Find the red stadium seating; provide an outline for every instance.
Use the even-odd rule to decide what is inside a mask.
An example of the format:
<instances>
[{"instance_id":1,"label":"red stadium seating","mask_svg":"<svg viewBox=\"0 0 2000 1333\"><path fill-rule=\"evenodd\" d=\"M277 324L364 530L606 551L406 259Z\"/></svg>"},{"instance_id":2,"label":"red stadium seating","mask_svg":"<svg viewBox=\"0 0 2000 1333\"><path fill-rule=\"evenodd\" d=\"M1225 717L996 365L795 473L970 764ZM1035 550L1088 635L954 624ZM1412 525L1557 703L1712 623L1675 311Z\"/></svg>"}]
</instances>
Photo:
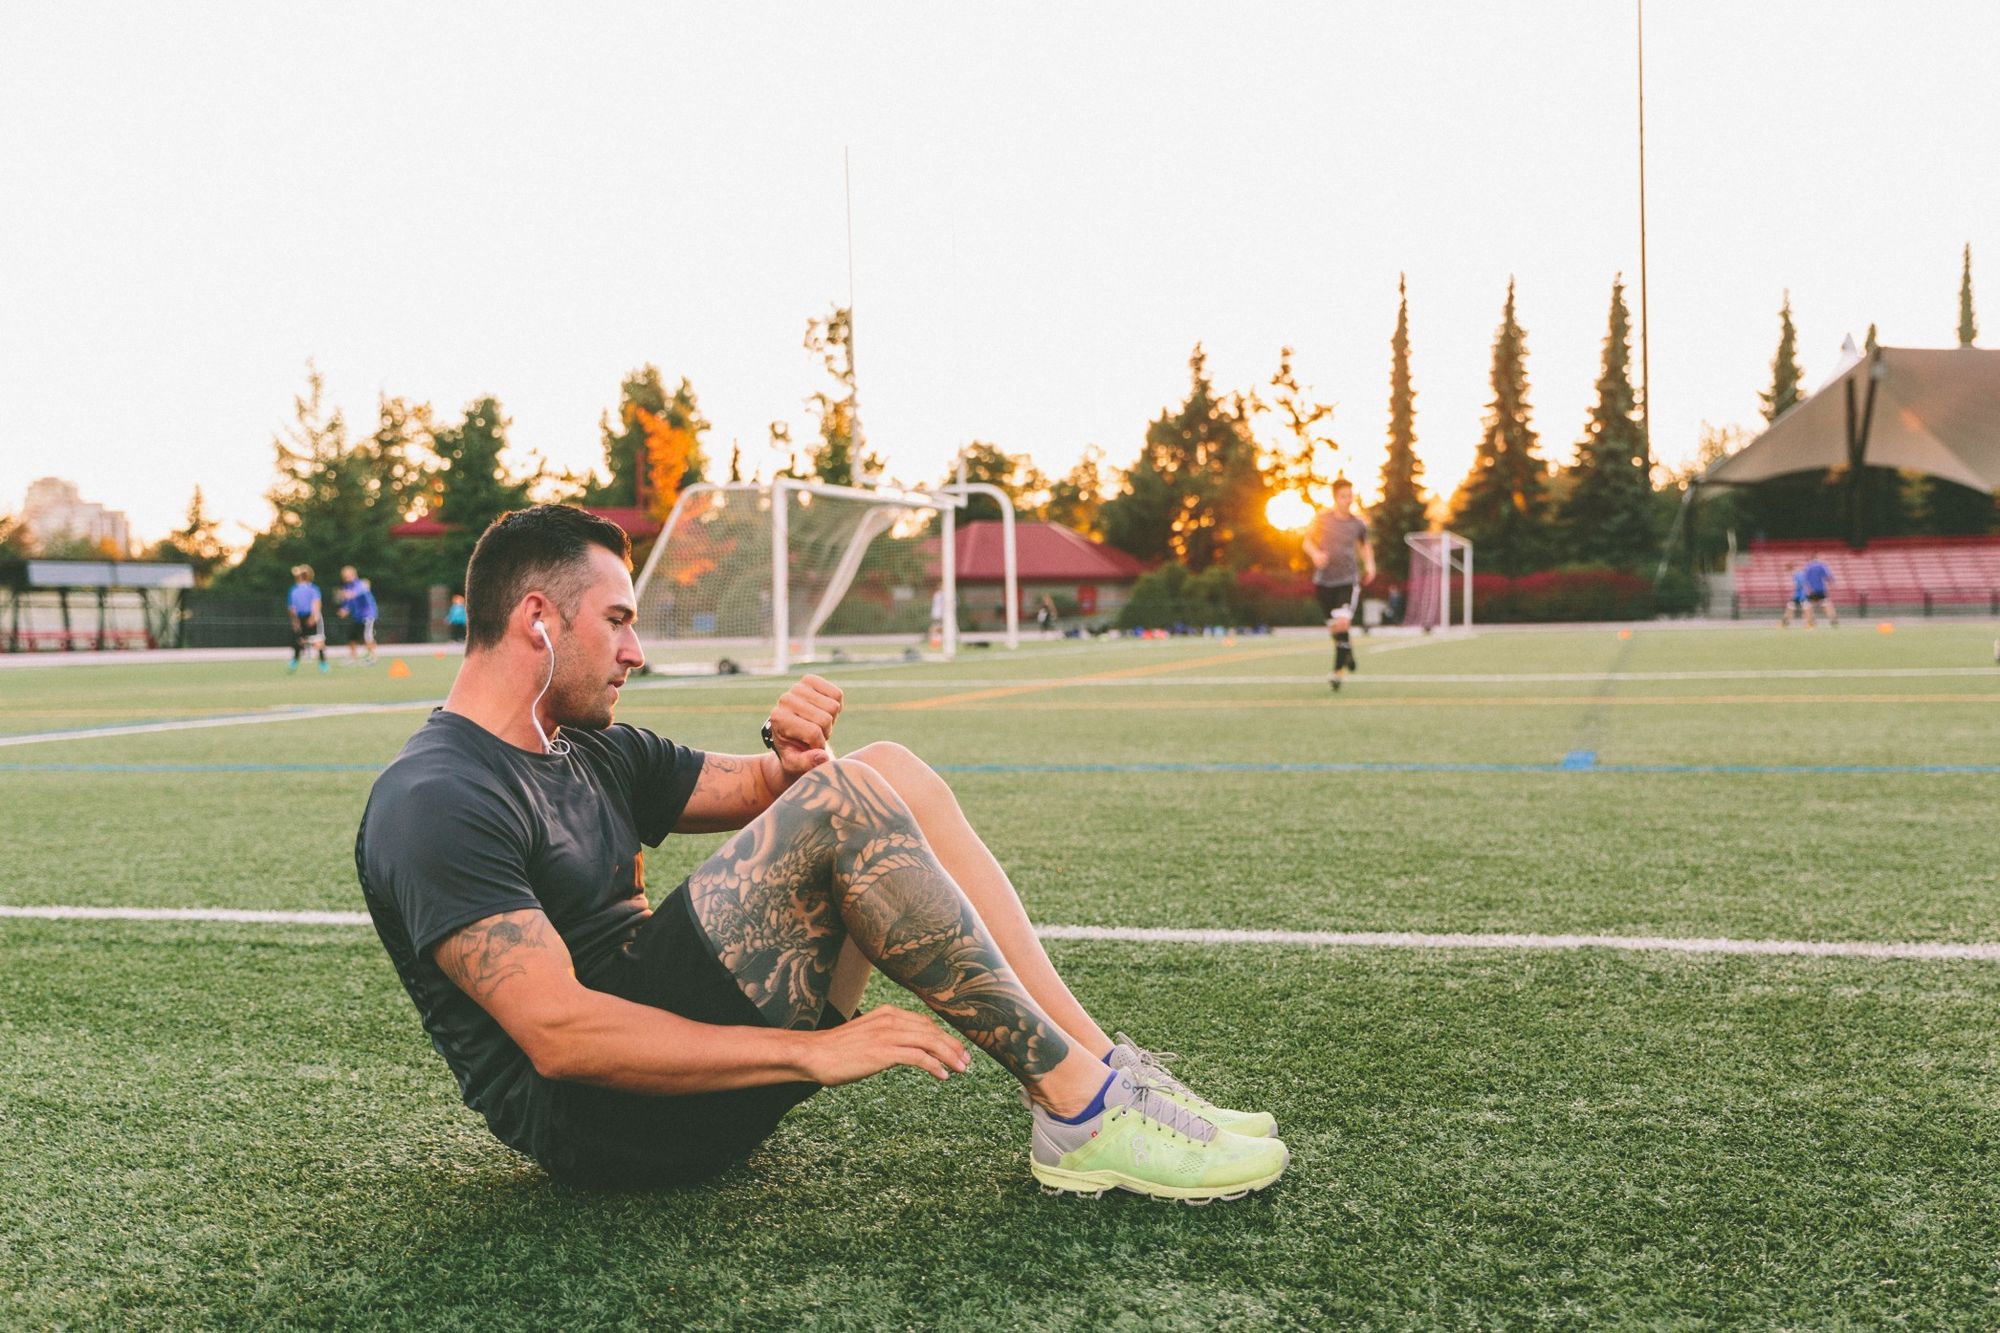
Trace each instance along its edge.
<instances>
[{"instance_id":1,"label":"red stadium seating","mask_svg":"<svg viewBox=\"0 0 2000 1333\"><path fill-rule=\"evenodd\" d=\"M1879 539L1857 552L1841 541L1757 541L1733 568L1734 615L1776 611L1789 599L1791 586L1786 565L1803 564L1817 553L1834 576L1830 595L1838 608L1864 614L1892 609L2000 613L2000 535L1980 537Z\"/></svg>"}]
</instances>

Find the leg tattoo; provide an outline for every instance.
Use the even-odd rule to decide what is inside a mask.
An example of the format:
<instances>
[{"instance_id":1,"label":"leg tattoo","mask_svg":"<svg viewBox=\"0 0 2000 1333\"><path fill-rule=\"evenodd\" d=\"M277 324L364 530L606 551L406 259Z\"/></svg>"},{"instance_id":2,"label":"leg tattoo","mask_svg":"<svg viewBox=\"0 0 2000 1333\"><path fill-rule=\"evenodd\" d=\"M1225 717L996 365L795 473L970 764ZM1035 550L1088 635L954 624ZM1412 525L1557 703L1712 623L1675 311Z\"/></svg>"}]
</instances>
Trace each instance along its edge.
<instances>
[{"instance_id":1,"label":"leg tattoo","mask_svg":"<svg viewBox=\"0 0 2000 1333\"><path fill-rule=\"evenodd\" d=\"M864 765L842 761L822 767L795 784L790 792L691 877L692 904L723 961L768 1019L784 1026L809 1026L816 1021L843 937L850 938L870 961L1025 1082L1050 1073L1070 1052L1064 1035L1030 998L969 902L937 860L907 807L886 780Z\"/></svg>"}]
</instances>

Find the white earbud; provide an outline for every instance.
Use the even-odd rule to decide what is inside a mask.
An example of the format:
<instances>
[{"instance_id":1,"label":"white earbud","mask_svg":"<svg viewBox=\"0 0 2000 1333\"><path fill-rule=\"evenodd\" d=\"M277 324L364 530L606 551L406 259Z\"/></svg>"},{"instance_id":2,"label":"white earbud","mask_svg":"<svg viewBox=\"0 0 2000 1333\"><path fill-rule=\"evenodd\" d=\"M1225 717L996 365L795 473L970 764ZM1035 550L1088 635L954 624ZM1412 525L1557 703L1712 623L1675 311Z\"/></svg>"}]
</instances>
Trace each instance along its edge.
<instances>
[{"instance_id":1,"label":"white earbud","mask_svg":"<svg viewBox=\"0 0 2000 1333\"><path fill-rule=\"evenodd\" d=\"M543 744L545 753L565 756L571 751L568 741L560 737L551 739L541 726L538 709L553 681L554 659L553 645L542 620L538 619L531 623L531 629L540 636L549 655L548 673L543 686L531 707L531 722Z\"/></svg>"}]
</instances>

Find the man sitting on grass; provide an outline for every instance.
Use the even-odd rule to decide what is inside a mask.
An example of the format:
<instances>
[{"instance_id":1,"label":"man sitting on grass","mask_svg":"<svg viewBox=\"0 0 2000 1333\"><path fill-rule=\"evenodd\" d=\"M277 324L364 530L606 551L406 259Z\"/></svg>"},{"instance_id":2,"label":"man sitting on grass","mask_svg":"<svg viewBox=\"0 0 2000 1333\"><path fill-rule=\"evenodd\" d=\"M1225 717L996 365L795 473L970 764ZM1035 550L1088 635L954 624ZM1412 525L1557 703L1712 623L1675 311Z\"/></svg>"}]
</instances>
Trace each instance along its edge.
<instances>
[{"instance_id":1,"label":"man sitting on grass","mask_svg":"<svg viewBox=\"0 0 2000 1333\"><path fill-rule=\"evenodd\" d=\"M813 1092L907 1064L941 1080L970 1067L970 1054L927 1017L892 1006L856 1013L871 965L905 988L1018 1079L1032 1112L1031 1171L1047 1190L1098 1193L1113 1187L1193 1202L1236 1197L1276 1181L1290 1158L1270 1115L1218 1109L1169 1076L1156 1057L1122 1037L1116 1044L1082 1008L1048 960L1008 879L937 774L902 747L877 743L836 760L829 740L843 704L838 688L809 675L781 696L764 729L764 754L704 754L611 719L619 690L641 662L627 538L617 526L564 506L540 506L501 517L482 536L467 568L467 656L448 698L375 782L356 842L357 873L379 935L463 1097L499 1137L561 1178L589 1185L657 1185L697 1180L744 1156ZM640 850L672 832L741 831L650 910Z\"/></svg>"}]
</instances>

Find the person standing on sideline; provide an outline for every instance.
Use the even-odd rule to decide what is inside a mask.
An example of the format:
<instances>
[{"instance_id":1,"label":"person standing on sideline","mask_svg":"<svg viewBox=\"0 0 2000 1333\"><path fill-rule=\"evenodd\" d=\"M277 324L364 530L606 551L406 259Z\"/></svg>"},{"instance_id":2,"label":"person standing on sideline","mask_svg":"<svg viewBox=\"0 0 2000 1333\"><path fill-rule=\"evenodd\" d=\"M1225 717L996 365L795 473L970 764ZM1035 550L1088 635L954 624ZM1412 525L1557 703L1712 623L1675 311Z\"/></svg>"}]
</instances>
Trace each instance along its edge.
<instances>
[{"instance_id":1,"label":"person standing on sideline","mask_svg":"<svg viewBox=\"0 0 2000 1333\"><path fill-rule=\"evenodd\" d=\"M359 647L366 646L366 664L373 665L376 659L375 623L378 616L378 607L369 581L358 576L356 566L343 566L341 573L343 582L337 594L338 614L350 622L347 640L350 665L359 661Z\"/></svg>"},{"instance_id":2,"label":"person standing on sideline","mask_svg":"<svg viewBox=\"0 0 2000 1333\"><path fill-rule=\"evenodd\" d=\"M1805 616L1806 592L1804 577L1796 561L1787 563L1785 571L1790 580L1791 589L1789 598L1781 618L1781 628L1788 628L1795 617Z\"/></svg>"},{"instance_id":3,"label":"person standing on sideline","mask_svg":"<svg viewBox=\"0 0 2000 1333\"><path fill-rule=\"evenodd\" d=\"M1353 509L1353 484L1343 477L1333 483L1333 507L1316 515L1304 543L1304 551L1314 566L1314 587L1334 645L1334 660L1327 682L1335 692L1340 689L1344 672L1359 669L1350 641L1350 629L1358 609L1363 585L1376 577L1376 566L1366 522Z\"/></svg>"},{"instance_id":4,"label":"person standing on sideline","mask_svg":"<svg viewBox=\"0 0 2000 1333\"><path fill-rule=\"evenodd\" d=\"M317 648L319 670L324 674L330 670L326 655L321 591L313 581L313 571L309 565L301 564L292 568L294 583L288 595L288 610L294 634L294 650L287 672L296 672L302 655L308 647Z\"/></svg>"},{"instance_id":5,"label":"person standing on sideline","mask_svg":"<svg viewBox=\"0 0 2000 1333\"><path fill-rule=\"evenodd\" d=\"M1055 629L1058 619L1058 613L1050 595L1044 593L1040 600L1035 613L1038 628L1045 637Z\"/></svg>"},{"instance_id":6,"label":"person standing on sideline","mask_svg":"<svg viewBox=\"0 0 2000 1333\"><path fill-rule=\"evenodd\" d=\"M1801 572L1806 600L1805 625L1809 629L1813 626L1815 610L1823 610L1830 627L1838 627L1837 615L1830 599L1830 587L1834 580L1830 570L1816 551Z\"/></svg>"},{"instance_id":7,"label":"person standing on sideline","mask_svg":"<svg viewBox=\"0 0 2000 1333\"><path fill-rule=\"evenodd\" d=\"M467 637L467 617L466 603L463 594L453 594L445 617L445 621L450 639L455 643L464 644Z\"/></svg>"}]
</instances>

